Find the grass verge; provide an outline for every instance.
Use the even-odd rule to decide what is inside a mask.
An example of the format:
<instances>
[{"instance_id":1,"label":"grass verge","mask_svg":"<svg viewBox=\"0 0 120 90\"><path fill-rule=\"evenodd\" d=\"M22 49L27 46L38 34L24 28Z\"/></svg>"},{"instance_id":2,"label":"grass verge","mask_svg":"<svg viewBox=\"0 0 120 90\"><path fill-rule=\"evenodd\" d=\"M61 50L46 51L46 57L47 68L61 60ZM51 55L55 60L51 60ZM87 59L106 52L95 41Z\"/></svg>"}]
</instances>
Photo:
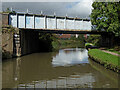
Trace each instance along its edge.
<instances>
[{"instance_id":1,"label":"grass verge","mask_svg":"<svg viewBox=\"0 0 120 90\"><path fill-rule=\"evenodd\" d=\"M120 57L113 55L112 55L108 53L106 53L98 49L93 49L89 50L88 54L92 60L93 60L99 63L104 66L108 69L110 69L114 71L119 73L120 71L120 60L119 59Z\"/></svg>"},{"instance_id":2,"label":"grass verge","mask_svg":"<svg viewBox=\"0 0 120 90\"><path fill-rule=\"evenodd\" d=\"M105 49L108 51L113 52L119 54L120 54L120 52L113 49Z\"/></svg>"}]
</instances>

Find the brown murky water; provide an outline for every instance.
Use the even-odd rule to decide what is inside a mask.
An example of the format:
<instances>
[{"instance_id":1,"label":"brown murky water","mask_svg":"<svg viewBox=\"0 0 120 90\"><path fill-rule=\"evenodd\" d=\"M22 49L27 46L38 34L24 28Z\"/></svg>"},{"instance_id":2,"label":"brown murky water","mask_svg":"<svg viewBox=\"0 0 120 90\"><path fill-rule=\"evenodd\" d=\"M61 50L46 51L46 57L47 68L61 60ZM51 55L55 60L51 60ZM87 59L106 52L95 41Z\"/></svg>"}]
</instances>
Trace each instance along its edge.
<instances>
[{"instance_id":1,"label":"brown murky water","mask_svg":"<svg viewBox=\"0 0 120 90\"><path fill-rule=\"evenodd\" d=\"M3 88L118 88L118 75L115 73L111 71L104 68L98 64L89 59L87 50L86 49L78 48L68 48L70 49L65 49L59 50L59 52L40 53L36 53L21 57L13 59L8 60L3 62L2 70L2 80L3 78L2 84Z\"/></svg>"}]
</instances>

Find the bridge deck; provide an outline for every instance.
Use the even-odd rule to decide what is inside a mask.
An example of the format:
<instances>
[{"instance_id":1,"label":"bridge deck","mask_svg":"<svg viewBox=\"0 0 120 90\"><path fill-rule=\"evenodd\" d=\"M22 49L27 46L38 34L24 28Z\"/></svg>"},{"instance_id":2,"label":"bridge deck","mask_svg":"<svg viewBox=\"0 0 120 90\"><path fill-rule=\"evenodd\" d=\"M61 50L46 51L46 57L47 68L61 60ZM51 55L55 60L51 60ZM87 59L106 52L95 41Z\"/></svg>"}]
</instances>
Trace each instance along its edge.
<instances>
[{"instance_id":1,"label":"bridge deck","mask_svg":"<svg viewBox=\"0 0 120 90\"><path fill-rule=\"evenodd\" d=\"M106 34L108 32L102 31L96 31L82 30L78 30L64 29L58 29L60 30L56 29L38 29L24 28L20 28L20 30L28 30L26 31L31 30L32 30L40 32L49 33L63 34Z\"/></svg>"},{"instance_id":2,"label":"bridge deck","mask_svg":"<svg viewBox=\"0 0 120 90\"><path fill-rule=\"evenodd\" d=\"M28 29L26 28L30 29L28 28L33 29L33 28L36 29L42 29L53 30L51 29L58 30L72 30L70 31L74 30L73 31L77 30L75 31L82 30L87 30L91 31L91 21L87 19L72 18L66 17L51 16L41 15L27 14L23 14L17 13L15 14L9 14L9 25L12 25L13 27L20 28L24 28Z\"/></svg>"}]
</instances>

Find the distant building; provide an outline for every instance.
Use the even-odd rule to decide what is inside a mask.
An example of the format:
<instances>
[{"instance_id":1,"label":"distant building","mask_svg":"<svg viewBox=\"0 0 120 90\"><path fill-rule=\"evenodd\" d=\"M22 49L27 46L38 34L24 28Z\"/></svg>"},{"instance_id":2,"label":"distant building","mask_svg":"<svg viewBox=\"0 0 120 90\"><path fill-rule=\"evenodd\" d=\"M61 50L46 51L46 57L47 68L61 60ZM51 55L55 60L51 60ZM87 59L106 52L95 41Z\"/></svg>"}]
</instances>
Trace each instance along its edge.
<instances>
[{"instance_id":1,"label":"distant building","mask_svg":"<svg viewBox=\"0 0 120 90\"><path fill-rule=\"evenodd\" d=\"M60 34L59 33L58 38L63 39L70 39L71 38L71 34Z\"/></svg>"},{"instance_id":2,"label":"distant building","mask_svg":"<svg viewBox=\"0 0 120 90\"><path fill-rule=\"evenodd\" d=\"M88 35L86 34L84 34L85 39L87 39Z\"/></svg>"}]
</instances>

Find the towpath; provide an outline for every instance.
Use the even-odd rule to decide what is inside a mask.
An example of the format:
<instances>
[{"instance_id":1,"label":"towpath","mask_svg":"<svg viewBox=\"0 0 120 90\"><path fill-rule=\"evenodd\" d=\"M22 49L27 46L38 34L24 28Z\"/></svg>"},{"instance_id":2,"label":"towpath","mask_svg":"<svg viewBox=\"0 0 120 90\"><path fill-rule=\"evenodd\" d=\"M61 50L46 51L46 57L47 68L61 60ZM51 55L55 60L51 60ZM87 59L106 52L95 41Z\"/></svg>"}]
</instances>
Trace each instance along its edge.
<instances>
[{"instance_id":1,"label":"towpath","mask_svg":"<svg viewBox=\"0 0 120 90\"><path fill-rule=\"evenodd\" d=\"M102 51L110 54L115 55L120 57L120 54L108 51L101 48L99 49L102 50Z\"/></svg>"}]
</instances>

